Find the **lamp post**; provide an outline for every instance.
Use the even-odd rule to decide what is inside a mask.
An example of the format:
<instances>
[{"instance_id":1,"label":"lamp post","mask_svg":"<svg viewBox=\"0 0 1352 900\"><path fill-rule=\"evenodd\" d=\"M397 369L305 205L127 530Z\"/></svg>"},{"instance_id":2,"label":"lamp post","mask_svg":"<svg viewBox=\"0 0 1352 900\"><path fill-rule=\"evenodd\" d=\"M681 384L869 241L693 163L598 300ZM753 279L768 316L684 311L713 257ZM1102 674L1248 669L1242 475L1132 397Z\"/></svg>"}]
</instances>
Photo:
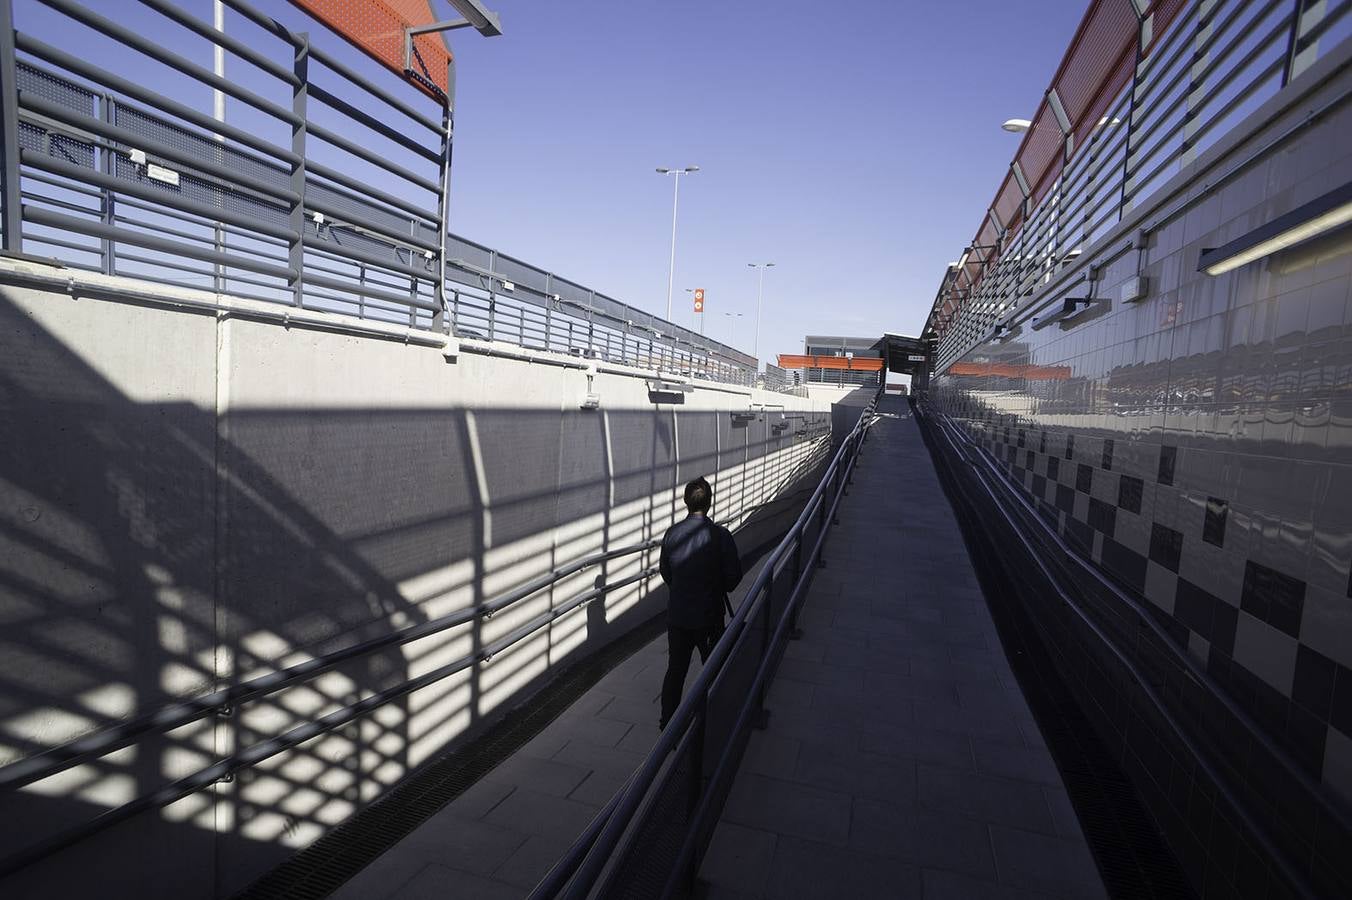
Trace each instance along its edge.
<instances>
[{"instance_id":1,"label":"lamp post","mask_svg":"<svg viewBox=\"0 0 1352 900\"><path fill-rule=\"evenodd\" d=\"M730 318L730 333L728 342L729 346L733 346L733 342L735 338L735 319L743 316L742 312L737 313L725 312L724 315Z\"/></svg>"},{"instance_id":2,"label":"lamp post","mask_svg":"<svg viewBox=\"0 0 1352 900\"><path fill-rule=\"evenodd\" d=\"M756 315L755 336L753 342L753 355L757 360L757 367L759 372L758 342L762 303L763 283L763 278L765 269L776 265L772 262L764 263L747 263L748 266L759 270L758 279L757 311Z\"/></svg>"},{"instance_id":3,"label":"lamp post","mask_svg":"<svg viewBox=\"0 0 1352 900\"><path fill-rule=\"evenodd\" d=\"M702 307L701 310L693 314L698 320L699 333L703 336L705 332L704 329L705 316ZM697 289L687 288L683 290L689 294L695 294L696 290Z\"/></svg>"},{"instance_id":4,"label":"lamp post","mask_svg":"<svg viewBox=\"0 0 1352 900\"><path fill-rule=\"evenodd\" d=\"M688 166L681 169L658 167L655 172L664 175L672 175L674 179L673 208L671 244L666 312L666 320L670 322L672 314L672 295L674 276L674 264L676 240L676 231L680 176L691 174L699 171L699 166Z\"/></svg>"}]
</instances>

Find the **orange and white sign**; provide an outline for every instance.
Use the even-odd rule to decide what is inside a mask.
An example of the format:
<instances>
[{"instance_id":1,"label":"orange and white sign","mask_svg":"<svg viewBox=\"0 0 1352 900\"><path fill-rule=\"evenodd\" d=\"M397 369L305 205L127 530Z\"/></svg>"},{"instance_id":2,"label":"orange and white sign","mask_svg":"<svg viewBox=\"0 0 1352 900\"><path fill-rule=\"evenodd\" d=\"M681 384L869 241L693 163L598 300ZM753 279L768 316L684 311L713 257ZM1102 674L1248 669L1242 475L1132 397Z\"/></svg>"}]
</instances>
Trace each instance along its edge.
<instances>
[{"instance_id":1,"label":"orange and white sign","mask_svg":"<svg viewBox=\"0 0 1352 900\"><path fill-rule=\"evenodd\" d=\"M703 288L697 288L694 292L694 311L701 314L704 310L704 306L705 292Z\"/></svg>"}]
</instances>

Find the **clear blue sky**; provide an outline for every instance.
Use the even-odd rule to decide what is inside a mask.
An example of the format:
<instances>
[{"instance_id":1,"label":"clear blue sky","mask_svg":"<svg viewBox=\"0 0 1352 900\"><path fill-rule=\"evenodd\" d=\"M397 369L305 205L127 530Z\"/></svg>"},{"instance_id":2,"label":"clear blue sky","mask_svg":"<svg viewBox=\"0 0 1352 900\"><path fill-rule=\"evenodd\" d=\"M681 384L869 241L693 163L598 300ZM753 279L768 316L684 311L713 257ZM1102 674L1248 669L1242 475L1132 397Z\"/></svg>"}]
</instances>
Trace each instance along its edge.
<instances>
[{"instance_id":1,"label":"clear blue sky","mask_svg":"<svg viewBox=\"0 0 1352 900\"><path fill-rule=\"evenodd\" d=\"M750 351L757 285L748 261L775 261L766 277L760 355L800 351L804 333L918 333L947 262L971 239L1020 139L998 128L1009 116L1031 117L1085 9L1084 0L942 3L865 0L846 2L660 2L493 0L506 34L489 40L463 30L451 38L459 67L452 229L650 310L665 310L672 186L654 167L698 164L703 171L682 181L676 267L676 321L692 322L686 286L707 288L709 335L728 339L727 311L746 313L737 323L736 345Z\"/></svg>"},{"instance_id":2,"label":"clear blue sky","mask_svg":"<svg viewBox=\"0 0 1352 900\"><path fill-rule=\"evenodd\" d=\"M689 288L707 288L707 334L726 342L732 322L723 313L737 311L735 346L752 350L757 278L748 261L777 263L767 274L759 353L798 352L807 333L875 335L887 330L918 334L945 267L973 235L1019 143L998 126L1009 117L1031 117L1085 9L1085 0L930 2L871 0L813 3L783 0L487 0L500 14L506 34L489 40L467 29L450 35L459 65L451 230L659 315L665 310L673 182L654 168L699 165L702 172L682 178L673 318L693 327ZM211 90L65 19L33 0L15 5L19 28L87 55L206 113L211 111ZM127 0L87 0L88 6L210 69L208 42ZM371 77L416 101L417 92L316 25L285 0L253 0L256 5L338 53ZM228 77L289 107L290 89L231 56L225 65ZM284 125L230 99L226 119L282 145L290 141ZM226 30L275 58L280 43L231 12ZM210 22L212 0L178 0L195 16ZM432 0L438 15L455 16L446 0ZM313 116L347 124L314 103ZM370 174L386 190L400 190L387 176ZM408 166L398 147L380 149ZM348 162L331 162L368 178Z\"/></svg>"}]
</instances>

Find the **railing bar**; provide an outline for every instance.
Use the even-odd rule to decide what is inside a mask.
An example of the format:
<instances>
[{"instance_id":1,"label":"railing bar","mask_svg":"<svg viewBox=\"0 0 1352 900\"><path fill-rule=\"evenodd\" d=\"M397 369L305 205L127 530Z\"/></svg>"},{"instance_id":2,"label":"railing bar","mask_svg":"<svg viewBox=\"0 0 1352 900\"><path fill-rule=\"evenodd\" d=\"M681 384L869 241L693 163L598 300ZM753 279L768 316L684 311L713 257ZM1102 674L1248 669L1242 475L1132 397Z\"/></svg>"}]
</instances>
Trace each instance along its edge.
<instances>
[{"instance_id":1,"label":"railing bar","mask_svg":"<svg viewBox=\"0 0 1352 900\"><path fill-rule=\"evenodd\" d=\"M242 41L189 14L165 0L139 0L142 4L151 8L209 41L226 49L291 86L299 86L299 80L292 70L261 54Z\"/></svg>"},{"instance_id":2,"label":"railing bar","mask_svg":"<svg viewBox=\"0 0 1352 900\"><path fill-rule=\"evenodd\" d=\"M220 186L222 190L234 190L239 178L239 172L219 163L205 159L189 151L183 150L149 136L138 134L120 126L78 113L25 90L19 90L20 106L42 114L72 127L81 128L105 138L138 148L208 174L226 183ZM299 199L293 192L257 179L250 179L248 189L271 199L293 203ZM112 148L104 148L109 152L123 152Z\"/></svg>"},{"instance_id":3,"label":"railing bar","mask_svg":"<svg viewBox=\"0 0 1352 900\"><path fill-rule=\"evenodd\" d=\"M325 127L312 122L308 124L308 133L362 159L371 164L403 179L411 184L434 193L439 193L439 187L436 182L424 177L401 165L391 162L379 154L368 149Z\"/></svg>"},{"instance_id":4,"label":"railing bar","mask_svg":"<svg viewBox=\"0 0 1352 900\"><path fill-rule=\"evenodd\" d=\"M354 106L347 101L331 93L315 83L310 83L309 88L309 96L321 102L358 123L434 163L440 162L440 153L415 141L407 135Z\"/></svg>"},{"instance_id":5,"label":"railing bar","mask_svg":"<svg viewBox=\"0 0 1352 900\"><path fill-rule=\"evenodd\" d=\"M435 228L435 215L423 209L416 204L362 182L357 179L322 164L307 159L307 173L319 176L339 186L323 185L328 189L342 193L359 202L374 198L398 210L416 217Z\"/></svg>"},{"instance_id":6,"label":"railing bar","mask_svg":"<svg viewBox=\"0 0 1352 900\"><path fill-rule=\"evenodd\" d=\"M103 192L95 190L77 182L58 179L41 172L24 172L22 178L36 181L96 199L101 200L104 196ZM96 213L97 210L90 210Z\"/></svg>"},{"instance_id":7,"label":"railing bar","mask_svg":"<svg viewBox=\"0 0 1352 900\"><path fill-rule=\"evenodd\" d=\"M206 85L222 92L290 125L298 125L302 122L289 110L243 87L237 82L217 75L205 68L165 49L159 45L110 19L71 0L36 0L41 3L140 52L149 58L166 65Z\"/></svg>"},{"instance_id":8,"label":"railing bar","mask_svg":"<svg viewBox=\"0 0 1352 900\"><path fill-rule=\"evenodd\" d=\"M185 105L90 64L54 47L21 33L17 33L15 39L17 48L120 93L136 99L154 109L168 113L212 132L221 134L270 157L289 164L296 164L300 159L288 150L257 137L252 133L206 115Z\"/></svg>"},{"instance_id":9,"label":"railing bar","mask_svg":"<svg viewBox=\"0 0 1352 900\"><path fill-rule=\"evenodd\" d=\"M218 218L223 221L253 229L277 238L288 239L295 237L289 229L271 224L260 218L238 213L143 184L107 174L24 148L20 155L23 164L74 179L93 184L153 202L159 202L171 209L182 209L209 218Z\"/></svg>"},{"instance_id":10,"label":"railing bar","mask_svg":"<svg viewBox=\"0 0 1352 900\"><path fill-rule=\"evenodd\" d=\"M226 253L220 253L119 228L50 211L40 207L28 207L23 210L25 220L120 242L128 243L203 260L246 269L281 278L288 278L291 270Z\"/></svg>"},{"instance_id":11,"label":"railing bar","mask_svg":"<svg viewBox=\"0 0 1352 900\"><path fill-rule=\"evenodd\" d=\"M429 301L416 300L406 293L402 294L391 291L382 290L371 286L321 275L312 275L307 272L306 283L359 295L383 300L390 303L434 312L438 309L435 304Z\"/></svg>"},{"instance_id":12,"label":"railing bar","mask_svg":"<svg viewBox=\"0 0 1352 900\"><path fill-rule=\"evenodd\" d=\"M423 126L437 136L441 135L442 125L438 120L418 110L401 99L380 87L335 57L320 49L312 48L312 56L327 68L384 102L416 123ZM226 0L228 5L236 6L237 0Z\"/></svg>"}]
</instances>

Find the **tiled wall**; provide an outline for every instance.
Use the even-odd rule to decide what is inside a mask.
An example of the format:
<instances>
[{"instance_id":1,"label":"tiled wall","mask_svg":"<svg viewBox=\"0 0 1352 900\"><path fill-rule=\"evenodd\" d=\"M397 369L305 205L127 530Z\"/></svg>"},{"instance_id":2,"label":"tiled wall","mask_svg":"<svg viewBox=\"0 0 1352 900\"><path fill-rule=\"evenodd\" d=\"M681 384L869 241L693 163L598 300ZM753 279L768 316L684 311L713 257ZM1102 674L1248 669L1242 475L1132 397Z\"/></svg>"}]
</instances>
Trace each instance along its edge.
<instances>
[{"instance_id":1,"label":"tiled wall","mask_svg":"<svg viewBox=\"0 0 1352 900\"><path fill-rule=\"evenodd\" d=\"M1216 277L1197 270L1202 249L1221 246L1352 180L1352 104L1341 101L1352 82L1344 63L1324 67L1297 97L1278 97L1178 181L1166 200L1083 254L1077 265L1090 281L1057 287L1025 304L1009 338L973 346L961 359L963 375L937 371L928 395L935 409L961 424L1016 479L1066 541L1124 590L1146 602L1180 648L1194 655L1217 691L1223 691L1318 785L1331 809L1352 807L1352 229L1347 226ZM1045 301L1088 294L1098 299L1087 313L1036 329L1029 322ZM1122 286L1140 274L1149 280L1145 298L1122 302ZM1234 178L1218 176L1256 155ZM1307 122L1308 112L1327 104L1331 111Z\"/></svg>"}]
</instances>

